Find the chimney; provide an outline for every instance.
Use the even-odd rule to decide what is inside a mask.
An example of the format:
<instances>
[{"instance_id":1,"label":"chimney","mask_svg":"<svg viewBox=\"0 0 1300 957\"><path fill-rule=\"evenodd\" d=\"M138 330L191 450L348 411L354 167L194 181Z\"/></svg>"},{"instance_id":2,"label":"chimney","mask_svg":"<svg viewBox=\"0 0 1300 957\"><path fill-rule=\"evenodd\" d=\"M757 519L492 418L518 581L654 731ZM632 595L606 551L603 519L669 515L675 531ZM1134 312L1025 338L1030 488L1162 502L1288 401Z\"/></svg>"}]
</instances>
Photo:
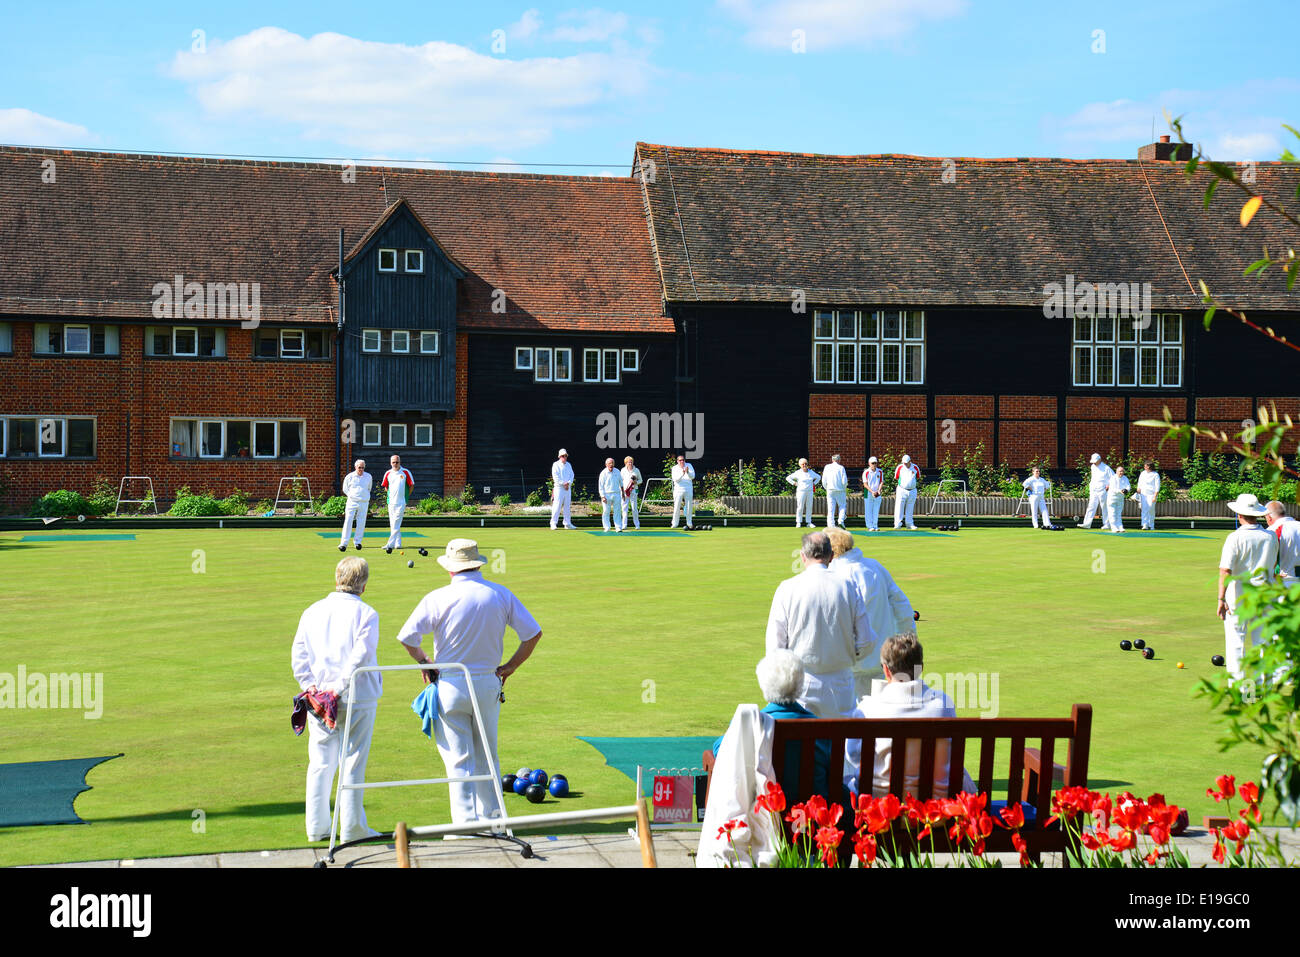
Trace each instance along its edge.
<instances>
[{"instance_id":1,"label":"chimney","mask_svg":"<svg viewBox=\"0 0 1300 957\"><path fill-rule=\"evenodd\" d=\"M1171 144L1169 134L1160 135L1157 143L1145 145L1139 148L1138 155L1139 160L1146 161L1174 161L1185 162L1191 159L1193 151L1192 145L1187 143Z\"/></svg>"}]
</instances>

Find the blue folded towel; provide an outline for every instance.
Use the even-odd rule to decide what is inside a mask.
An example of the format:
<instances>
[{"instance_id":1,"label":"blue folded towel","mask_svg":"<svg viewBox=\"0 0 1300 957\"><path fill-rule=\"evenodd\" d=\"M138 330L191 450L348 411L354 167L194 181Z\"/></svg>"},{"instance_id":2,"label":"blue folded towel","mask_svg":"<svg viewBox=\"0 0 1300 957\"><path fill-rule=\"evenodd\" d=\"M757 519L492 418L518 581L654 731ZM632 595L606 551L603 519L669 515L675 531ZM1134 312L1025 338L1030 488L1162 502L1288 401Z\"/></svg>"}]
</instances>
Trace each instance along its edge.
<instances>
[{"instance_id":1,"label":"blue folded towel","mask_svg":"<svg viewBox=\"0 0 1300 957\"><path fill-rule=\"evenodd\" d=\"M423 731L427 737L431 737L433 725L437 719L438 704L437 685L435 681L425 686L412 702L412 710L421 717Z\"/></svg>"}]
</instances>

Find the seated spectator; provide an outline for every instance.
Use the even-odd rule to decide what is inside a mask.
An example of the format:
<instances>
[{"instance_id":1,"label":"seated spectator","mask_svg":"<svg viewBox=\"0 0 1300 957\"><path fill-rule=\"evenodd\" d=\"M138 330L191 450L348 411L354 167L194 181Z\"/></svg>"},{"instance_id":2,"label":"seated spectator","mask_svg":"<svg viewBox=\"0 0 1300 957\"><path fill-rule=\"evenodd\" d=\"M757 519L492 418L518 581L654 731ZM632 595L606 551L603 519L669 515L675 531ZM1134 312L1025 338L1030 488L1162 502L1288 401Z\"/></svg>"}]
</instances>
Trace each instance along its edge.
<instances>
[{"instance_id":1,"label":"seated spectator","mask_svg":"<svg viewBox=\"0 0 1300 957\"><path fill-rule=\"evenodd\" d=\"M923 668L923 648L914 633L897 634L885 641L881 650L881 661L887 684L877 694L859 699L854 718L906 718L957 717L955 704L943 691L928 687L920 678ZM880 798L889 793L893 758L891 738L876 738L872 794ZM936 743L932 793L926 797L947 797L950 741L941 740ZM905 759L904 792L918 797L921 742L907 741ZM851 739L846 742L844 782L851 793L858 793L858 774L862 756L861 740ZM964 769L961 790L974 793L975 785Z\"/></svg>"}]
</instances>

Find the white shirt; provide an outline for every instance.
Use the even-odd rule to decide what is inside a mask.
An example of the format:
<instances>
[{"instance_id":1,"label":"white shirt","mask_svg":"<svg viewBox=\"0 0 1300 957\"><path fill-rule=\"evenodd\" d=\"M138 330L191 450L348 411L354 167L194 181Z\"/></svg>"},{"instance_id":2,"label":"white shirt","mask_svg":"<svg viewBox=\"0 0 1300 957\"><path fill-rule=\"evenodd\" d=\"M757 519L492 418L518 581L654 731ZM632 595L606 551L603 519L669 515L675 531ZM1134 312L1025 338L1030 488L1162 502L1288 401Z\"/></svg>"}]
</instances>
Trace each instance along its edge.
<instances>
[{"instance_id":1,"label":"white shirt","mask_svg":"<svg viewBox=\"0 0 1300 957\"><path fill-rule=\"evenodd\" d=\"M866 603L869 623L874 634L871 647L862 649L855 668L861 671L875 671L879 666L880 646L891 635L915 631L915 622L910 601L882 564L863 555L857 546L831 561L830 571L854 581Z\"/></svg>"},{"instance_id":2,"label":"white shirt","mask_svg":"<svg viewBox=\"0 0 1300 957\"><path fill-rule=\"evenodd\" d=\"M862 478L864 488L878 496L883 486L883 472L880 468L864 470Z\"/></svg>"},{"instance_id":3,"label":"white shirt","mask_svg":"<svg viewBox=\"0 0 1300 957\"><path fill-rule=\"evenodd\" d=\"M1109 498L1113 501L1118 499L1122 499L1125 493L1131 490L1131 486L1127 477L1112 473L1107 483L1106 491Z\"/></svg>"},{"instance_id":4,"label":"white shirt","mask_svg":"<svg viewBox=\"0 0 1300 957\"><path fill-rule=\"evenodd\" d=\"M876 694L860 698L854 714L854 718L913 718L956 717L955 703L945 693L929 687L920 680L907 681L890 681ZM892 738L877 738L873 777L873 795L879 797L889 793L892 768ZM946 797L950 759L950 740L940 739L935 742L935 761L932 797ZM921 742L909 740L906 744L904 792L916 794L919 788ZM846 740L844 776L846 786L854 793L858 793L857 768L861 759L861 739ZM963 770L964 790L973 791L971 783Z\"/></svg>"},{"instance_id":5,"label":"white shirt","mask_svg":"<svg viewBox=\"0 0 1300 957\"><path fill-rule=\"evenodd\" d=\"M365 504L370 501L373 478L370 474L364 472L359 476L354 470L345 477L342 484L342 491L350 503L359 504Z\"/></svg>"},{"instance_id":6,"label":"white shirt","mask_svg":"<svg viewBox=\"0 0 1300 957\"><path fill-rule=\"evenodd\" d=\"M687 461L684 468L680 465L674 464L672 471L672 480L675 486L687 491L691 490L693 480L695 477L695 470L691 464Z\"/></svg>"},{"instance_id":7,"label":"white shirt","mask_svg":"<svg viewBox=\"0 0 1300 957\"><path fill-rule=\"evenodd\" d=\"M1161 486L1161 480L1159 474L1153 470L1143 470L1140 474L1137 483L1138 490L1150 503L1154 502Z\"/></svg>"},{"instance_id":8,"label":"white shirt","mask_svg":"<svg viewBox=\"0 0 1300 957\"><path fill-rule=\"evenodd\" d=\"M598 493L605 497L617 496L621 494L622 480L620 472L611 468L602 470L598 477Z\"/></svg>"},{"instance_id":9,"label":"white shirt","mask_svg":"<svg viewBox=\"0 0 1300 957\"><path fill-rule=\"evenodd\" d=\"M378 613L355 594L335 592L310 606L302 615L292 648L292 663L294 676L303 691L312 686L339 694L342 703L346 703L346 690L355 670L360 667L377 665L379 633ZM382 678L379 672L369 672L357 677L356 702L364 703L377 701L382 694Z\"/></svg>"},{"instance_id":10,"label":"white shirt","mask_svg":"<svg viewBox=\"0 0 1300 957\"><path fill-rule=\"evenodd\" d=\"M820 480L820 475L811 469L805 470L799 469L787 476L786 480L790 484L796 487L797 491L803 492L812 490Z\"/></svg>"},{"instance_id":11,"label":"white shirt","mask_svg":"<svg viewBox=\"0 0 1300 957\"><path fill-rule=\"evenodd\" d=\"M919 473L919 468L913 463L904 464L900 463L896 469L895 477L898 490L909 491L915 487Z\"/></svg>"},{"instance_id":12,"label":"white shirt","mask_svg":"<svg viewBox=\"0 0 1300 957\"><path fill-rule=\"evenodd\" d=\"M502 661L506 626L515 631L521 642L530 640L541 633L540 626L514 594L500 584L483 579L480 570L458 572L448 585L427 594L416 607L400 631L397 639L410 647L420 647L423 635L434 635L434 662L458 662L465 665L473 676L492 674Z\"/></svg>"},{"instance_id":13,"label":"white shirt","mask_svg":"<svg viewBox=\"0 0 1300 957\"><path fill-rule=\"evenodd\" d=\"M1091 476L1089 488L1091 493L1096 494L1100 494L1106 490L1110 480L1114 473L1109 466L1104 463L1091 465Z\"/></svg>"},{"instance_id":14,"label":"white shirt","mask_svg":"<svg viewBox=\"0 0 1300 957\"><path fill-rule=\"evenodd\" d=\"M402 468L395 470L391 469L386 473L380 487L388 488L388 499L390 507L403 507L407 504L406 500L408 485L413 486L413 478L409 470Z\"/></svg>"},{"instance_id":15,"label":"white shirt","mask_svg":"<svg viewBox=\"0 0 1300 957\"><path fill-rule=\"evenodd\" d=\"M1297 568L1300 564L1300 523L1289 515L1282 518L1269 528L1270 533L1279 540L1279 562L1282 572L1292 577L1296 576Z\"/></svg>"},{"instance_id":16,"label":"white shirt","mask_svg":"<svg viewBox=\"0 0 1300 957\"><path fill-rule=\"evenodd\" d=\"M620 470L621 482L625 493L629 498L638 492L643 480L639 468L635 467L629 468L625 467Z\"/></svg>"},{"instance_id":17,"label":"white shirt","mask_svg":"<svg viewBox=\"0 0 1300 957\"><path fill-rule=\"evenodd\" d=\"M1050 481L1041 477L1035 478L1031 476L1022 483L1025 490L1031 496L1044 496L1047 490L1051 485Z\"/></svg>"},{"instance_id":18,"label":"white shirt","mask_svg":"<svg viewBox=\"0 0 1300 957\"><path fill-rule=\"evenodd\" d=\"M829 492L840 492L846 490L848 482L847 473L843 466L833 462L825 466L821 477L823 488Z\"/></svg>"},{"instance_id":19,"label":"white shirt","mask_svg":"<svg viewBox=\"0 0 1300 957\"><path fill-rule=\"evenodd\" d=\"M558 491L562 490L561 486L565 484L571 485L574 479L574 472L571 464L563 460L557 459L552 468L553 487Z\"/></svg>"},{"instance_id":20,"label":"white shirt","mask_svg":"<svg viewBox=\"0 0 1300 957\"><path fill-rule=\"evenodd\" d=\"M1276 563L1278 552L1278 541L1275 534L1270 533L1262 524L1241 526L1226 538L1221 554L1219 569L1228 569L1232 576L1250 576L1250 582L1256 585L1265 584L1274 580L1272 569ZM1234 609L1241 590L1240 581L1229 579L1224 597L1230 609Z\"/></svg>"},{"instance_id":21,"label":"white shirt","mask_svg":"<svg viewBox=\"0 0 1300 957\"><path fill-rule=\"evenodd\" d=\"M865 600L853 583L819 562L812 562L798 575L780 583L773 597L766 634L766 650L788 649L802 660L806 671L819 675L850 670L860 651L878 640L868 620Z\"/></svg>"}]
</instances>

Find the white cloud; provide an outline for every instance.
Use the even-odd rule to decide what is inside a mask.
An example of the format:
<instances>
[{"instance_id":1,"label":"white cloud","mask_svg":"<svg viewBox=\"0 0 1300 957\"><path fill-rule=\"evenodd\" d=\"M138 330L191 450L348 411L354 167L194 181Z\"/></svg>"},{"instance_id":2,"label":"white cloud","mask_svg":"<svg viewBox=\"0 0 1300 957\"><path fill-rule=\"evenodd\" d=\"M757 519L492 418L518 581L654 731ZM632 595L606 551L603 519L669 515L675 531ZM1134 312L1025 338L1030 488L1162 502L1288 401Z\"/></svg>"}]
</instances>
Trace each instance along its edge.
<instances>
[{"instance_id":1,"label":"white cloud","mask_svg":"<svg viewBox=\"0 0 1300 957\"><path fill-rule=\"evenodd\" d=\"M540 29L542 22L540 11L532 8L523 13L520 19L506 28L506 33L509 38L521 40L525 40L533 36Z\"/></svg>"},{"instance_id":2,"label":"white cloud","mask_svg":"<svg viewBox=\"0 0 1300 957\"><path fill-rule=\"evenodd\" d=\"M86 145L96 139L85 127L48 117L23 108L0 109L0 142L16 145L74 147Z\"/></svg>"},{"instance_id":3,"label":"white cloud","mask_svg":"<svg viewBox=\"0 0 1300 957\"><path fill-rule=\"evenodd\" d=\"M1223 133L1211 149L1211 155L1226 160L1270 160L1278 158L1282 150L1279 138L1271 133L1256 132L1243 134Z\"/></svg>"},{"instance_id":4,"label":"white cloud","mask_svg":"<svg viewBox=\"0 0 1300 957\"><path fill-rule=\"evenodd\" d=\"M433 41L417 46L366 41L328 32L305 38L279 28L264 27L224 43L210 40L206 53L179 52L171 65L171 74L192 84L198 101L209 116L295 127L304 138L330 141L367 151L435 151L457 148L520 149L547 141L556 129L581 125L602 106L643 93L652 70L633 52L511 59L483 54L455 44Z\"/></svg>"},{"instance_id":5,"label":"white cloud","mask_svg":"<svg viewBox=\"0 0 1300 957\"><path fill-rule=\"evenodd\" d=\"M945 19L963 14L967 6L966 0L718 0L718 6L746 26L745 41L758 46L791 49L793 31L802 30L807 50L811 52L836 47L869 45L884 40L895 40L912 31L923 21Z\"/></svg>"},{"instance_id":6,"label":"white cloud","mask_svg":"<svg viewBox=\"0 0 1300 957\"><path fill-rule=\"evenodd\" d=\"M549 34L549 38L556 41L581 43L604 42L622 35L628 27L628 16L623 13L611 12L597 8L584 11L573 10L562 13L559 18L564 24L553 29Z\"/></svg>"}]
</instances>

